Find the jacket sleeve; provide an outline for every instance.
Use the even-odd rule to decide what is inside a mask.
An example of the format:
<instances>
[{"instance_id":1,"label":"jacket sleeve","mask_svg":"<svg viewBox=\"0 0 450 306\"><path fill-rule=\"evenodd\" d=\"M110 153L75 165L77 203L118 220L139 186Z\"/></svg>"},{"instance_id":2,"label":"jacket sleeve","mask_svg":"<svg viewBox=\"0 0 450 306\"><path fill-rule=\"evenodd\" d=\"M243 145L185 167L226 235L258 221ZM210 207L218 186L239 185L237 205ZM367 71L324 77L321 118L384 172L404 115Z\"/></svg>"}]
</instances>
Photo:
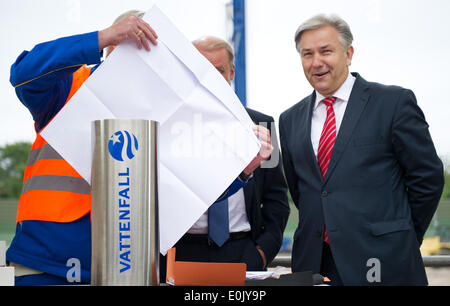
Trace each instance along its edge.
<instances>
[{"instance_id":1,"label":"jacket sleeve","mask_svg":"<svg viewBox=\"0 0 450 306\"><path fill-rule=\"evenodd\" d=\"M10 81L14 88L19 99L29 110L32 115L35 122L37 131L44 127L48 122L62 107L66 101L71 88L72 78L72 74L83 65L97 64L100 63L101 55L98 45L98 32L89 33L66 37L36 45L31 51L23 51L11 67Z\"/></svg>"},{"instance_id":2,"label":"jacket sleeve","mask_svg":"<svg viewBox=\"0 0 450 306\"><path fill-rule=\"evenodd\" d=\"M443 166L441 161L437 155L423 113L417 104L415 96L413 92L409 90L403 90L399 97L393 122L392 135L392 140L397 159L404 171L405 185L406 188L414 226L419 244L421 244L425 233L437 208L442 192L444 183Z\"/></svg>"},{"instance_id":3,"label":"jacket sleeve","mask_svg":"<svg viewBox=\"0 0 450 306\"><path fill-rule=\"evenodd\" d=\"M279 147L274 125L273 118L270 119L272 143L274 147L274 152L269 161L274 161L273 166L265 168L264 163L259 170L263 172L264 181L261 200L262 205L261 209L264 229L260 236L257 238L256 243L263 249L268 264L272 261L279 251L282 244L284 231L287 223L290 212L289 204L287 196L287 185L283 173L283 169Z\"/></svg>"}]
</instances>

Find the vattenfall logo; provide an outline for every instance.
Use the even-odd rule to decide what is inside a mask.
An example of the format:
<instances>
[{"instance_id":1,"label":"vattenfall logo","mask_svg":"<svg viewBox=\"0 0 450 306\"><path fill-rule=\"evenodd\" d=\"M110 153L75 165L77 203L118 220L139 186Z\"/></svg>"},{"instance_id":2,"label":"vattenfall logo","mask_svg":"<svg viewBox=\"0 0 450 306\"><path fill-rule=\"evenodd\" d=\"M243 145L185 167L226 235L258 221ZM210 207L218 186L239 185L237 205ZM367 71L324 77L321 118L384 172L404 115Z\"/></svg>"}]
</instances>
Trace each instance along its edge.
<instances>
[{"instance_id":1,"label":"vattenfall logo","mask_svg":"<svg viewBox=\"0 0 450 306\"><path fill-rule=\"evenodd\" d=\"M133 253L132 240L132 223L133 225L132 212L133 193L134 187L132 181L135 165L125 162L134 158L138 150L138 140L134 134L126 130L119 130L112 134L108 143L108 149L111 156L116 160L122 162L117 169L116 191L117 215L118 232L119 244L117 250L119 255L118 260L118 265L119 273L129 272L133 270L132 263Z\"/></svg>"},{"instance_id":2,"label":"vattenfall logo","mask_svg":"<svg viewBox=\"0 0 450 306\"><path fill-rule=\"evenodd\" d=\"M118 131L113 134L110 138L108 145L108 147L110 154L115 160L120 161L131 160L135 155L138 149L138 143L137 139L134 134L130 134L127 130L121 130L123 131Z\"/></svg>"}]
</instances>

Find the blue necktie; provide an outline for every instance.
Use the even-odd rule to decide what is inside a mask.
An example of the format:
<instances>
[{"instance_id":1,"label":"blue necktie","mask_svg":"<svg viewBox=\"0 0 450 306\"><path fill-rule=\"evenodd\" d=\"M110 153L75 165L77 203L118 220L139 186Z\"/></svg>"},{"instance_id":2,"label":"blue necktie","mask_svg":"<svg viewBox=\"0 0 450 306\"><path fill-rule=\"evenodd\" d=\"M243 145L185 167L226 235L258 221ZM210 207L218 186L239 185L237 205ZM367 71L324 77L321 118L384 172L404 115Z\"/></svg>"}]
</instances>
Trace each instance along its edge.
<instances>
[{"instance_id":1,"label":"blue necktie","mask_svg":"<svg viewBox=\"0 0 450 306\"><path fill-rule=\"evenodd\" d=\"M228 199L216 202L209 207L208 212L208 219L209 239L213 241L220 247L228 240L229 236L229 227L228 204Z\"/></svg>"}]
</instances>

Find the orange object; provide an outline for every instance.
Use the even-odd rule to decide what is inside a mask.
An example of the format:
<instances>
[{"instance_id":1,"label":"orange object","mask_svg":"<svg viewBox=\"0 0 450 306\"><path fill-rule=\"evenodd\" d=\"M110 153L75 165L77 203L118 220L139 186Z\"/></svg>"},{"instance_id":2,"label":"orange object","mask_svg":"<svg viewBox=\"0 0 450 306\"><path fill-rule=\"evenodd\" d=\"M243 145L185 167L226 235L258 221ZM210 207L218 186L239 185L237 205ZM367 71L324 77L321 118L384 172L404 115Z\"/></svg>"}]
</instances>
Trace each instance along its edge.
<instances>
[{"instance_id":1,"label":"orange object","mask_svg":"<svg viewBox=\"0 0 450 306\"><path fill-rule=\"evenodd\" d=\"M72 222L82 217L91 211L91 196L90 187L72 166L65 161L38 133L36 139L31 148L26 167L23 180L23 190L19 202L16 222L28 220L34 220L58 222ZM66 104L73 95L90 75L90 68L82 67L73 74L71 89Z\"/></svg>"},{"instance_id":2,"label":"orange object","mask_svg":"<svg viewBox=\"0 0 450 306\"><path fill-rule=\"evenodd\" d=\"M175 261L176 248L171 248L167 254L167 264L166 283L178 286L244 286L246 275L246 263L227 263L205 262L191 262Z\"/></svg>"}]
</instances>

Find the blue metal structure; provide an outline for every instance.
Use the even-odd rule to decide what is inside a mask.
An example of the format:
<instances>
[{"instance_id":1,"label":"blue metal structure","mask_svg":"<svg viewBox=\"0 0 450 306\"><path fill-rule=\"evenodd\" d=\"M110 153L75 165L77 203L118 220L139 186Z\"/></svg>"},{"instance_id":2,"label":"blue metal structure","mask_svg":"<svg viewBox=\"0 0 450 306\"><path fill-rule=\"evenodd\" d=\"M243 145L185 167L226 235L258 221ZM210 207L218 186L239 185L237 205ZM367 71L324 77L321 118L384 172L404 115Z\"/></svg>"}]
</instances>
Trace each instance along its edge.
<instances>
[{"instance_id":1,"label":"blue metal structure","mask_svg":"<svg viewBox=\"0 0 450 306\"><path fill-rule=\"evenodd\" d=\"M234 45L235 59L235 80L234 78L235 91L241 102L246 107L246 49L245 42L246 38L245 31L245 0L233 0L233 25L234 27L232 40Z\"/></svg>"}]
</instances>

